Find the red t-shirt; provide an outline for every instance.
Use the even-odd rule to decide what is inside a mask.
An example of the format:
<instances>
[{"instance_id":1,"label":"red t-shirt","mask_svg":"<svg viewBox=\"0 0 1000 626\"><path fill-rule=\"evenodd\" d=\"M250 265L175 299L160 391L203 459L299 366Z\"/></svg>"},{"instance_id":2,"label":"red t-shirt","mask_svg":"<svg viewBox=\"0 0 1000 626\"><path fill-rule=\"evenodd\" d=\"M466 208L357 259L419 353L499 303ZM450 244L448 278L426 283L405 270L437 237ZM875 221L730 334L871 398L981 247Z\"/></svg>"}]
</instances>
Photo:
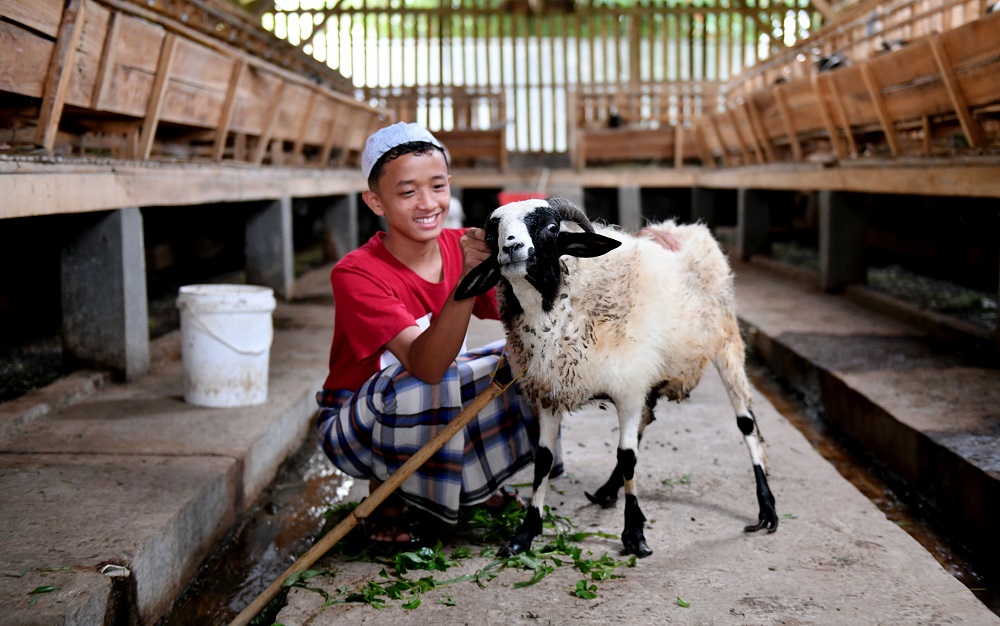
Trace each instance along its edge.
<instances>
[{"instance_id":1,"label":"red t-shirt","mask_svg":"<svg viewBox=\"0 0 1000 626\"><path fill-rule=\"evenodd\" d=\"M459 240L466 229L443 229L438 239L443 265L443 280L438 283L428 282L399 261L385 247L383 241L386 233L380 231L361 247L344 256L332 269L331 280L335 301L335 323L329 363L330 371L323 388L356 390L371 376L396 360L385 348L386 343L408 327L416 325L425 328L440 311L461 275L463 261ZM494 290L476 298L472 314L484 319L500 319Z\"/></svg>"}]
</instances>

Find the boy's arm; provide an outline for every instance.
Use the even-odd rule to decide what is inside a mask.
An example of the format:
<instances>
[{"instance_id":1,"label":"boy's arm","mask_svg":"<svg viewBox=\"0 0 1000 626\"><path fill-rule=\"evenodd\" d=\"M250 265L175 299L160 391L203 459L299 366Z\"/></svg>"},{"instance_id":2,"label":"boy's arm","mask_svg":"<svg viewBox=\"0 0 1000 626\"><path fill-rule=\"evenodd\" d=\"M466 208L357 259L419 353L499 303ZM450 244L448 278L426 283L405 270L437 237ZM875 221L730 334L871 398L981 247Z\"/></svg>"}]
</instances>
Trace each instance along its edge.
<instances>
[{"instance_id":1,"label":"boy's arm","mask_svg":"<svg viewBox=\"0 0 1000 626\"><path fill-rule=\"evenodd\" d=\"M438 384L458 355L466 336L474 304L474 299L454 300L454 288L474 268L490 256L491 252L484 239L485 233L482 229L471 228L462 237L460 242L463 254L463 271L444 304L439 314L433 318L429 327L422 332L415 326L408 327L387 343L386 347L412 375L429 384Z\"/></svg>"}]
</instances>

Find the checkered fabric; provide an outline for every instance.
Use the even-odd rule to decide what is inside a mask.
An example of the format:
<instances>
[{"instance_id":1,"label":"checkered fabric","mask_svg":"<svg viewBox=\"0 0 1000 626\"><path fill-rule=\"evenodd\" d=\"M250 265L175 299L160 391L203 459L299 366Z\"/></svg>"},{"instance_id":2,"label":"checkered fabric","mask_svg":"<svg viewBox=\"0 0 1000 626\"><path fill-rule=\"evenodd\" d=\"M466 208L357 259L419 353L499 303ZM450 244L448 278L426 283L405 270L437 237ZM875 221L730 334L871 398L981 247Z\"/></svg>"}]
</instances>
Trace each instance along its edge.
<instances>
[{"instance_id":1,"label":"checkered fabric","mask_svg":"<svg viewBox=\"0 0 1000 626\"><path fill-rule=\"evenodd\" d=\"M324 390L316 395L321 408L317 428L322 448L338 469L353 477L386 480L441 429L461 412L462 407L487 388L498 363L503 357L504 341L499 341L459 356L439 385L429 385L411 376L398 363L372 375L357 392ZM409 504L425 510L450 523L457 521L460 507L482 503L515 473L533 461L538 439L538 421L516 384L488 404L466 428L447 443L401 485L398 492ZM552 477L562 474L561 447L557 442ZM505 359L500 369L508 375L509 371Z\"/></svg>"}]
</instances>

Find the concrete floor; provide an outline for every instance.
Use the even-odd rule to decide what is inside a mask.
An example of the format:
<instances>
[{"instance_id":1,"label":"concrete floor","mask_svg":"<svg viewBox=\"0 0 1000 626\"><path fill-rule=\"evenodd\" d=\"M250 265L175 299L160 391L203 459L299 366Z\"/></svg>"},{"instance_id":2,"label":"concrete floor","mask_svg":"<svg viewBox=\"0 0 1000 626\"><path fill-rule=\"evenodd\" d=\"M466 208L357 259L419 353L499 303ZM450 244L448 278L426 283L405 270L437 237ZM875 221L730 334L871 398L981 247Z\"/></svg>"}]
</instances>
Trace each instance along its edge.
<instances>
[{"instance_id":1,"label":"concrete floor","mask_svg":"<svg viewBox=\"0 0 1000 626\"><path fill-rule=\"evenodd\" d=\"M162 615L192 577L201 561L309 433L314 393L324 377L333 310L323 269L300 279L295 302L277 308L268 403L248 409L200 409L183 403L178 336L169 335L156 342L153 373L135 385L101 384L101 378L82 373L0 407L0 624L103 624L132 612L147 624ZM437 605L433 593L416 612L394 606L377 612L363 604L320 608L322 597L294 588L278 622L316 626L348 620L375 623L562 623L571 619L591 623L1000 623L971 593L835 471L760 394L754 408L766 436L781 526L775 535L742 533L756 513L749 459L716 374L709 372L688 403L663 405L640 450L640 492L653 554L616 580L600 582L597 600L580 600L567 592L582 576L565 566L531 588L513 589L524 573L509 570L482 589L469 582L447 589L456 606ZM921 478L938 471L941 492L971 524L997 524L999 466L995 464L998 389L996 372L925 348L921 330L749 265L737 268L738 302L751 344L789 378L814 391L852 428L868 427L869 440ZM584 502L582 490L599 486L614 463L613 419L593 408L567 420L564 437L567 471L548 500L582 529L620 533L621 508L601 510ZM338 575L310 581L332 591L377 577L378 566L320 561ZM618 539L592 539L584 545L596 554L618 555ZM128 566L129 578L113 579L98 571L108 563ZM448 576L485 564L479 556ZM489 324L476 327L487 336L500 330Z\"/></svg>"}]
</instances>

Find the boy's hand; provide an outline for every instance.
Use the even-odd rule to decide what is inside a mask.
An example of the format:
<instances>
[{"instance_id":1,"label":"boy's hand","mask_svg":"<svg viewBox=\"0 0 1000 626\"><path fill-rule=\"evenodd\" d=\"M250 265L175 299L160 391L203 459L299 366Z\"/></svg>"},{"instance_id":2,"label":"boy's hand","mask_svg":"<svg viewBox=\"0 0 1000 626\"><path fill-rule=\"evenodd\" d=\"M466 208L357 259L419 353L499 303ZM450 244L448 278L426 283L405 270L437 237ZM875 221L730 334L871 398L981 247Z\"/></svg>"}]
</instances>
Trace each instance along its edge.
<instances>
[{"instance_id":1,"label":"boy's hand","mask_svg":"<svg viewBox=\"0 0 1000 626\"><path fill-rule=\"evenodd\" d=\"M462 277L464 278L469 272L491 256L492 252L485 240L485 231L480 228L469 228L463 235L460 240L460 245L463 252L463 270Z\"/></svg>"}]
</instances>

